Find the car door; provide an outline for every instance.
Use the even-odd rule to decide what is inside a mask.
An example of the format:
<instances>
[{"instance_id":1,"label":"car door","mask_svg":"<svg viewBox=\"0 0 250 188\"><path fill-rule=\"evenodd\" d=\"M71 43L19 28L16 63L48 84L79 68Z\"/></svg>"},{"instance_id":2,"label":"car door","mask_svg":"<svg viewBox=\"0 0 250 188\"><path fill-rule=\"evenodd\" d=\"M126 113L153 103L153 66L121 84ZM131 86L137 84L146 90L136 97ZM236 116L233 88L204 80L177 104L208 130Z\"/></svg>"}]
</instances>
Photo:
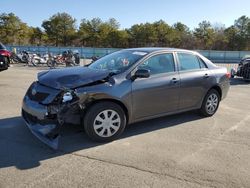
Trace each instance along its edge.
<instances>
[{"instance_id":1,"label":"car door","mask_svg":"<svg viewBox=\"0 0 250 188\"><path fill-rule=\"evenodd\" d=\"M210 85L212 77L211 73L204 62L203 62L201 58L192 53L188 53L180 52L178 53L177 54L178 64L180 76L181 83L180 88L180 107L179 105L180 110L195 108L199 107L200 106L205 95Z\"/></svg>"},{"instance_id":2,"label":"car door","mask_svg":"<svg viewBox=\"0 0 250 188\"><path fill-rule=\"evenodd\" d=\"M166 113L175 111L178 109L179 99L179 90L180 86L179 77L178 71L176 71L176 65L174 59L173 53L166 53L162 54L158 54L151 57L146 60L136 68L139 69L146 69L150 70L150 78L141 78L135 79L132 83L132 110L134 119L143 119L151 116L155 116Z\"/></svg>"}]
</instances>

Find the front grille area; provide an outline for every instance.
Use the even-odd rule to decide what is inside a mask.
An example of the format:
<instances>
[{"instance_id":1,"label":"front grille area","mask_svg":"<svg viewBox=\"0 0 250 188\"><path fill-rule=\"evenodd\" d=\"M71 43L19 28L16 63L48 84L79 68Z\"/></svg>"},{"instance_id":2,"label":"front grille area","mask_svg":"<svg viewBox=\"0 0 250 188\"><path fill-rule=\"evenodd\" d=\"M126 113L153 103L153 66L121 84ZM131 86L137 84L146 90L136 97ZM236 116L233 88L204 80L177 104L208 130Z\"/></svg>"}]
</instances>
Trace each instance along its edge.
<instances>
[{"instance_id":1,"label":"front grille area","mask_svg":"<svg viewBox=\"0 0 250 188\"><path fill-rule=\"evenodd\" d=\"M22 115L25 120L32 125L37 124L43 125L52 124L57 124L57 122L56 115L48 117L49 118L45 118L42 120L40 120L36 117L22 109Z\"/></svg>"},{"instance_id":2,"label":"front grille area","mask_svg":"<svg viewBox=\"0 0 250 188\"><path fill-rule=\"evenodd\" d=\"M33 124L38 122L38 119L34 116L23 110L22 109L22 114L25 120Z\"/></svg>"},{"instance_id":3,"label":"front grille area","mask_svg":"<svg viewBox=\"0 0 250 188\"><path fill-rule=\"evenodd\" d=\"M248 63L240 67L240 70L238 72L237 76L238 76L242 77L246 79L250 79L250 63Z\"/></svg>"},{"instance_id":4,"label":"front grille area","mask_svg":"<svg viewBox=\"0 0 250 188\"><path fill-rule=\"evenodd\" d=\"M36 89L36 83L34 84L32 84L28 90L27 92L27 96L31 99L30 100L38 102L41 102L45 100L49 95L48 93L41 92L37 91L34 93L32 93L33 88L35 91Z\"/></svg>"}]
</instances>

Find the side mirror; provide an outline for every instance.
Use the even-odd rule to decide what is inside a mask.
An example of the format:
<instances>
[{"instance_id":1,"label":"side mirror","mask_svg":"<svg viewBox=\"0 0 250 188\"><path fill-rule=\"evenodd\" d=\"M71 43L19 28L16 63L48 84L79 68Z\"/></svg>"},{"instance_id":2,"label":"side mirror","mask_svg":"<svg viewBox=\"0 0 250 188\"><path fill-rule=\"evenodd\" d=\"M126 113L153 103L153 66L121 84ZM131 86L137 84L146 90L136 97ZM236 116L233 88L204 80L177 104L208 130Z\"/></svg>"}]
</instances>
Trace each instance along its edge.
<instances>
[{"instance_id":1,"label":"side mirror","mask_svg":"<svg viewBox=\"0 0 250 188\"><path fill-rule=\"evenodd\" d=\"M148 78L150 75L150 70L146 69L138 69L132 77L132 80L135 80L137 78Z\"/></svg>"}]
</instances>

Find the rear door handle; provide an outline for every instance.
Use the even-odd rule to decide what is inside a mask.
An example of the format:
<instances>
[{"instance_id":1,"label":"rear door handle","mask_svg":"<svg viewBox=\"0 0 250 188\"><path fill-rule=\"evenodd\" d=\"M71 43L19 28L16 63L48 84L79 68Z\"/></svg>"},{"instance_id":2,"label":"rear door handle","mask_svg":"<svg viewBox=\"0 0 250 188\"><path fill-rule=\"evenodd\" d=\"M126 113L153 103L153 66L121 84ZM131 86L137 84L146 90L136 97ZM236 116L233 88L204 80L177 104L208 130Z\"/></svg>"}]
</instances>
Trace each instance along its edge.
<instances>
[{"instance_id":1,"label":"rear door handle","mask_svg":"<svg viewBox=\"0 0 250 188\"><path fill-rule=\"evenodd\" d=\"M209 74L207 72L204 76L204 78L209 78Z\"/></svg>"}]
</instances>

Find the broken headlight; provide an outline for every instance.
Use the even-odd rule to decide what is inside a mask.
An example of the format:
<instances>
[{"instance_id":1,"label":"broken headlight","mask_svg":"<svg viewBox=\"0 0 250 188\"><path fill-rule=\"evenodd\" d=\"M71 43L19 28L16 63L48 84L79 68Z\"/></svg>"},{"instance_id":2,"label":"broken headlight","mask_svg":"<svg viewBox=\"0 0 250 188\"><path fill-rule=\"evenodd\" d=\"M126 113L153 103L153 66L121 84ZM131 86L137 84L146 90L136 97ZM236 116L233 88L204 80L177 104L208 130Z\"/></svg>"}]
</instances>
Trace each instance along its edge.
<instances>
[{"instance_id":1,"label":"broken headlight","mask_svg":"<svg viewBox=\"0 0 250 188\"><path fill-rule=\"evenodd\" d=\"M68 91L63 94L62 102L64 103L72 101L73 97L72 92Z\"/></svg>"}]
</instances>

